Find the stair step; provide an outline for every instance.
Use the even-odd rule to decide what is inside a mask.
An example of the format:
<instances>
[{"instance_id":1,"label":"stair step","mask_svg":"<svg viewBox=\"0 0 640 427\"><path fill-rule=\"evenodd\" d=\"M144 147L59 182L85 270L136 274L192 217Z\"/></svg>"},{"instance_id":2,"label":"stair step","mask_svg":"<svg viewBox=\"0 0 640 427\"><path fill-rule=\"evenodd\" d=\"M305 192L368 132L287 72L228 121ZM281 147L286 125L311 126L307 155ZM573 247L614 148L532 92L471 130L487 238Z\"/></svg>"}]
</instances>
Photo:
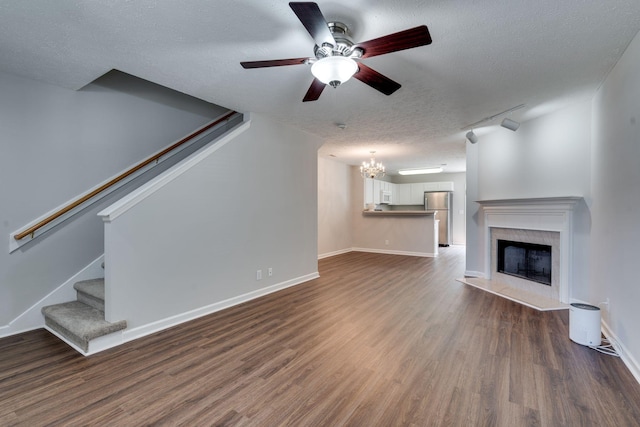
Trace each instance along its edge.
<instances>
[{"instance_id":1,"label":"stair step","mask_svg":"<svg viewBox=\"0 0 640 427\"><path fill-rule=\"evenodd\" d=\"M113 323L107 322L104 318L104 312L79 301L73 301L64 303L48 306L42 308L42 312L45 317L45 324L49 327L68 339L86 352L88 352L89 342L91 340L126 328L126 321L121 321Z\"/></svg>"},{"instance_id":2,"label":"stair step","mask_svg":"<svg viewBox=\"0 0 640 427\"><path fill-rule=\"evenodd\" d=\"M105 306L104 302L105 296L104 283L104 279L100 278L96 279L93 279L81 281L74 284L74 288L77 292L77 300L92 307L104 312Z\"/></svg>"}]
</instances>

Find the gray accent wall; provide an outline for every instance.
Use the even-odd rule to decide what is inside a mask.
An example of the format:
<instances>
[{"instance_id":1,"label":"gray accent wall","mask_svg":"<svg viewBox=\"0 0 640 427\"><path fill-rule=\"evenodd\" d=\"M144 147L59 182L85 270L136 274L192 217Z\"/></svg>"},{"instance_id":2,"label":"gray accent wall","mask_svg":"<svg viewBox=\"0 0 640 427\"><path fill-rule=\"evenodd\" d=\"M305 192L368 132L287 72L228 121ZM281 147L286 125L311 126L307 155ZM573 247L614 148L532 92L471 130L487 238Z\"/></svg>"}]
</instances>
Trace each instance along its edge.
<instances>
[{"instance_id":1,"label":"gray accent wall","mask_svg":"<svg viewBox=\"0 0 640 427\"><path fill-rule=\"evenodd\" d=\"M114 201L113 196L90 207L61 226L10 254L8 249L10 234L37 218L184 136L222 114L225 109L117 71L113 71L80 90L74 91L0 72L0 220L0 229L5 240L4 249L0 249L0 330L26 310L103 253L103 225L96 212Z\"/></svg>"}]
</instances>

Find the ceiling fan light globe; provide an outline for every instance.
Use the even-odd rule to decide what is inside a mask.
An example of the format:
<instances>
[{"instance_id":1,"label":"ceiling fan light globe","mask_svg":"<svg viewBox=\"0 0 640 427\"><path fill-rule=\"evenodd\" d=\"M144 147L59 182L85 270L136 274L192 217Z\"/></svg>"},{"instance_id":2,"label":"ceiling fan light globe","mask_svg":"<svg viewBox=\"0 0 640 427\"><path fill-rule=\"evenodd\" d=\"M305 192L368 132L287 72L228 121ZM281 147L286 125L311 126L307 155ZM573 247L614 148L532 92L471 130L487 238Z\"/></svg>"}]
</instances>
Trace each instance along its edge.
<instances>
[{"instance_id":1,"label":"ceiling fan light globe","mask_svg":"<svg viewBox=\"0 0 640 427\"><path fill-rule=\"evenodd\" d=\"M314 77L323 83L328 84L335 88L336 87L350 79L358 70L358 65L353 59L340 56L333 56L320 59L313 64L311 68L311 71Z\"/></svg>"}]
</instances>

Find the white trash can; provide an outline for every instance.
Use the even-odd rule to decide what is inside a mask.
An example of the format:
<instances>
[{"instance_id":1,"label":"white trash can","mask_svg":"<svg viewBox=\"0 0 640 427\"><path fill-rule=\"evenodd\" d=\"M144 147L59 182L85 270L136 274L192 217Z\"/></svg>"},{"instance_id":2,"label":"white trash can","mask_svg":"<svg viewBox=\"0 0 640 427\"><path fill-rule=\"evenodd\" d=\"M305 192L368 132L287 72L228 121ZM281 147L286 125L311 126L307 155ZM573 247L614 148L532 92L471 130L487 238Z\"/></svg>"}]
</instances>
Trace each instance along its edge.
<instances>
[{"instance_id":1,"label":"white trash can","mask_svg":"<svg viewBox=\"0 0 640 427\"><path fill-rule=\"evenodd\" d=\"M597 346L601 345L601 315L600 308L592 305L577 303L572 303L570 306L570 315L569 319L570 333L570 339L579 344L587 346Z\"/></svg>"}]
</instances>

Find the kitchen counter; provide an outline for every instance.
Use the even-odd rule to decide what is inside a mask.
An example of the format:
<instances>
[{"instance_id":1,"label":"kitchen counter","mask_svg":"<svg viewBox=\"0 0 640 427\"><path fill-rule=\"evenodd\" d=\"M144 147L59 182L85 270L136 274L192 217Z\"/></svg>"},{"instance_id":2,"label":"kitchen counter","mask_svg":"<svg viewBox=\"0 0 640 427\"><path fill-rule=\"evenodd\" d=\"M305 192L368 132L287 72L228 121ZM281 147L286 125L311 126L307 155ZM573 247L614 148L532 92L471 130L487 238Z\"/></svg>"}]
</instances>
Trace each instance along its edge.
<instances>
[{"instance_id":1,"label":"kitchen counter","mask_svg":"<svg viewBox=\"0 0 640 427\"><path fill-rule=\"evenodd\" d=\"M363 213L364 216L435 216L437 214L438 210L400 210L392 211L394 210L380 211L376 211L364 210Z\"/></svg>"},{"instance_id":2,"label":"kitchen counter","mask_svg":"<svg viewBox=\"0 0 640 427\"><path fill-rule=\"evenodd\" d=\"M436 210L389 210L371 211L367 210L362 212L361 217L355 223L357 228L353 233L359 237L354 243L354 250L413 256L434 257L438 255L438 220Z\"/></svg>"}]
</instances>

